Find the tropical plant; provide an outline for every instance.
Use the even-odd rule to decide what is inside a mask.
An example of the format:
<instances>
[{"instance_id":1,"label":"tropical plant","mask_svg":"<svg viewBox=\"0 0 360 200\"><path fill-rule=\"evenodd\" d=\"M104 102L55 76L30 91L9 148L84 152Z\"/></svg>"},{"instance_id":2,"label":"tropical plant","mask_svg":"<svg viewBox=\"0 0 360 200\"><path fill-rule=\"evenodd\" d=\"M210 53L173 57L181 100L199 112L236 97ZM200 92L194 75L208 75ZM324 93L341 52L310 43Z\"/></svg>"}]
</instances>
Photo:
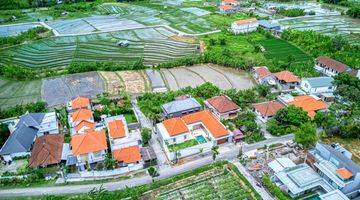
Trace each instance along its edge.
<instances>
[{"instance_id":1,"label":"tropical plant","mask_svg":"<svg viewBox=\"0 0 360 200\"><path fill-rule=\"evenodd\" d=\"M219 155L219 146L214 146L211 148L212 156L213 161L215 161L217 156Z\"/></svg>"}]
</instances>

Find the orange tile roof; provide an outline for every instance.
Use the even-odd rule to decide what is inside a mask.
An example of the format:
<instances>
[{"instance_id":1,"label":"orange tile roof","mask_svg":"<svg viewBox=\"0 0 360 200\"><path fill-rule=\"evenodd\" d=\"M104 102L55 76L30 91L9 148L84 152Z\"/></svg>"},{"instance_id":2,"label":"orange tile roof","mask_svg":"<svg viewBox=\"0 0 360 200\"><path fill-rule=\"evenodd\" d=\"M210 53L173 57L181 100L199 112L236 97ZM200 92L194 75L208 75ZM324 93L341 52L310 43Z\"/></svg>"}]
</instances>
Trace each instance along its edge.
<instances>
[{"instance_id":1,"label":"orange tile roof","mask_svg":"<svg viewBox=\"0 0 360 200\"><path fill-rule=\"evenodd\" d=\"M276 115L277 111L284 107L286 106L284 105L278 101L274 100L274 101L265 102L256 104L253 104L253 106L262 116L267 117L271 117Z\"/></svg>"},{"instance_id":2,"label":"orange tile roof","mask_svg":"<svg viewBox=\"0 0 360 200\"><path fill-rule=\"evenodd\" d=\"M79 96L77 97L71 101L71 105L72 109L74 109L87 108L90 104L90 99L85 97Z\"/></svg>"},{"instance_id":3,"label":"orange tile roof","mask_svg":"<svg viewBox=\"0 0 360 200\"><path fill-rule=\"evenodd\" d=\"M95 131L84 133L86 134L76 135L72 136L70 144L71 144L72 149L72 153L77 156L78 155L86 154L88 153L95 152L107 149L107 145L105 131L101 130L103 131Z\"/></svg>"},{"instance_id":4,"label":"orange tile roof","mask_svg":"<svg viewBox=\"0 0 360 200\"><path fill-rule=\"evenodd\" d=\"M238 3L238 1L236 0L224 0L221 2L226 3Z\"/></svg>"},{"instance_id":5,"label":"orange tile roof","mask_svg":"<svg viewBox=\"0 0 360 200\"><path fill-rule=\"evenodd\" d=\"M224 6L220 6L221 11L222 10L226 10L224 11L228 10L232 10L234 8L232 6L228 5L222 5Z\"/></svg>"},{"instance_id":6,"label":"orange tile roof","mask_svg":"<svg viewBox=\"0 0 360 200\"><path fill-rule=\"evenodd\" d=\"M262 78L272 74L268 69L267 67L263 66L261 67L254 68L256 69L254 70L257 75L258 73L259 78Z\"/></svg>"},{"instance_id":7,"label":"orange tile roof","mask_svg":"<svg viewBox=\"0 0 360 200\"><path fill-rule=\"evenodd\" d=\"M349 179L350 178L353 176L352 172L351 172L345 168L340 168L336 170L336 171L340 177L344 179L345 180Z\"/></svg>"},{"instance_id":8,"label":"orange tile roof","mask_svg":"<svg viewBox=\"0 0 360 200\"><path fill-rule=\"evenodd\" d=\"M78 109L80 110L76 110L73 114L72 112L71 117L74 123L75 122L85 120L90 120L92 118L93 114L91 110L87 109Z\"/></svg>"},{"instance_id":9,"label":"orange tile roof","mask_svg":"<svg viewBox=\"0 0 360 200\"><path fill-rule=\"evenodd\" d=\"M163 124L170 136L174 136L189 132L189 130L185 123L181 118L177 117L169 119L168 119L164 121L163 120Z\"/></svg>"},{"instance_id":10,"label":"orange tile roof","mask_svg":"<svg viewBox=\"0 0 360 200\"><path fill-rule=\"evenodd\" d=\"M310 96L305 95L301 96L296 96L293 101L289 102L289 105L293 105L301 108L305 111L308 112L308 116L312 119L315 115L315 111L316 111L328 108L327 107L327 105L324 101L320 100L316 100L314 97Z\"/></svg>"},{"instance_id":11,"label":"orange tile roof","mask_svg":"<svg viewBox=\"0 0 360 200\"><path fill-rule=\"evenodd\" d=\"M238 20L233 23L236 23L238 25L250 23L257 22L257 19L255 18L251 18L247 19L244 19Z\"/></svg>"},{"instance_id":12,"label":"orange tile roof","mask_svg":"<svg viewBox=\"0 0 360 200\"><path fill-rule=\"evenodd\" d=\"M205 110L203 111L201 111L183 116L182 118L186 124L191 124L195 123L200 122L208 129L213 136L213 137L218 138L225 136L229 134L228 130L223 126L221 122L214 117L209 111Z\"/></svg>"},{"instance_id":13,"label":"orange tile roof","mask_svg":"<svg viewBox=\"0 0 360 200\"><path fill-rule=\"evenodd\" d=\"M108 125L109 133L110 135L113 139L122 138L126 136L125 131L124 124L122 120L115 120L108 123Z\"/></svg>"},{"instance_id":14,"label":"orange tile roof","mask_svg":"<svg viewBox=\"0 0 360 200\"><path fill-rule=\"evenodd\" d=\"M235 110L239 109L239 106L232 101L229 97L225 96L221 95L223 96L216 96L211 98L207 100L206 101L212 106L220 113L224 113Z\"/></svg>"},{"instance_id":15,"label":"orange tile roof","mask_svg":"<svg viewBox=\"0 0 360 200\"><path fill-rule=\"evenodd\" d=\"M285 70L286 71L282 71L280 72L274 73L274 75L277 79L287 82L287 83L298 82L300 81L298 77L293 74L292 72Z\"/></svg>"},{"instance_id":16,"label":"orange tile roof","mask_svg":"<svg viewBox=\"0 0 360 200\"><path fill-rule=\"evenodd\" d=\"M78 132L83 128L85 129L85 133L87 131L91 131L95 129L95 123L93 122L88 121L84 120L83 120L75 126L76 133L77 132Z\"/></svg>"},{"instance_id":17,"label":"orange tile roof","mask_svg":"<svg viewBox=\"0 0 360 200\"><path fill-rule=\"evenodd\" d=\"M128 164L137 162L141 160L141 155L139 146L135 145L137 146L132 146L124 148L123 148L116 150L113 151L113 155L116 160L120 162L123 162Z\"/></svg>"}]
</instances>

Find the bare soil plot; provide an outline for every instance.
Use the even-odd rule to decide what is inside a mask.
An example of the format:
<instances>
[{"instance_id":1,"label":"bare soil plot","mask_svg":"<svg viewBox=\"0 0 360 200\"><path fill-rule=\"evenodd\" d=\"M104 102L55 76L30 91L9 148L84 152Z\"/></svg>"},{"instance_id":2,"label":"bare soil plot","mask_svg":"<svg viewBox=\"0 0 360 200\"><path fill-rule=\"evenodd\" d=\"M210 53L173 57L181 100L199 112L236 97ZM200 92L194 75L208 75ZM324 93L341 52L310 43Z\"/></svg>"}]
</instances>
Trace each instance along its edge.
<instances>
[{"instance_id":1,"label":"bare soil plot","mask_svg":"<svg viewBox=\"0 0 360 200\"><path fill-rule=\"evenodd\" d=\"M254 80L252 78L249 74L244 71L238 70L231 68L224 67L212 65L209 65L210 68L219 72L223 74L231 84L233 88L238 89L247 89L252 88L255 84Z\"/></svg>"},{"instance_id":2,"label":"bare soil plot","mask_svg":"<svg viewBox=\"0 0 360 200\"><path fill-rule=\"evenodd\" d=\"M168 69L161 69L160 71L162 74L164 78L164 80L167 84L170 90L175 91L179 89L178 83L177 82L175 78Z\"/></svg>"},{"instance_id":3,"label":"bare soil plot","mask_svg":"<svg viewBox=\"0 0 360 200\"><path fill-rule=\"evenodd\" d=\"M125 88L124 84L120 77L118 76L116 72L112 72L103 71L99 72L100 75L103 79L105 83L105 87L107 92L110 94L115 95L119 93L119 91L124 90Z\"/></svg>"},{"instance_id":4,"label":"bare soil plot","mask_svg":"<svg viewBox=\"0 0 360 200\"><path fill-rule=\"evenodd\" d=\"M184 88L189 86L191 87L195 87L204 83L205 81L202 77L195 73L189 70L184 67L178 67L180 68L175 68L169 69L170 73L174 76L179 86L179 89Z\"/></svg>"},{"instance_id":5,"label":"bare soil plot","mask_svg":"<svg viewBox=\"0 0 360 200\"><path fill-rule=\"evenodd\" d=\"M7 109L5 108L13 107L17 105L26 104L39 101L41 100L41 94L40 96L41 88L41 80L27 81L14 81L10 80L0 79L0 108Z\"/></svg>"},{"instance_id":6,"label":"bare soil plot","mask_svg":"<svg viewBox=\"0 0 360 200\"><path fill-rule=\"evenodd\" d=\"M231 83L224 74L205 65L199 65L195 66L189 67L187 69L199 75L208 82L210 82L217 86L218 87L224 89L230 89L233 87Z\"/></svg>"},{"instance_id":7,"label":"bare soil plot","mask_svg":"<svg viewBox=\"0 0 360 200\"><path fill-rule=\"evenodd\" d=\"M125 89L127 92L135 94L147 92L147 88L146 85L149 84L148 80L146 79L144 74L143 73L142 75L143 71L119 71L117 72L116 72L121 78L124 81Z\"/></svg>"},{"instance_id":8,"label":"bare soil plot","mask_svg":"<svg viewBox=\"0 0 360 200\"><path fill-rule=\"evenodd\" d=\"M43 80L42 89L42 97L47 103L51 107L59 105L64 105L72 99L78 96L83 96L91 98L95 98L97 94L102 94L105 90L105 85L103 81L97 72L86 72L88 73L83 73L53 78L45 79Z\"/></svg>"}]
</instances>

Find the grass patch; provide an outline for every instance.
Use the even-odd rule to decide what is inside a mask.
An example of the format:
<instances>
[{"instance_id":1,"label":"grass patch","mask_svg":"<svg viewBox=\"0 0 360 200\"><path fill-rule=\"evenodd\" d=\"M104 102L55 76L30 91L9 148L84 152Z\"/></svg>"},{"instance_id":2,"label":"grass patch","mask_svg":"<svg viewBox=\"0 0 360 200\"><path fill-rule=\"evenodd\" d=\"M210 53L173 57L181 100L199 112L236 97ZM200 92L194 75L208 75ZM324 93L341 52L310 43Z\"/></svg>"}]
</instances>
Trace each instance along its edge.
<instances>
[{"instance_id":1,"label":"grass patch","mask_svg":"<svg viewBox=\"0 0 360 200\"><path fill-rule=\"evenodd\" d=\"M189 147L197 145L198 143L196 139L190 139L192 140L188 140L182 143L169 145L168 146L169 151L172 152L178 151Z\"/></svg>"},{"instance_id":2,"label":"grass patch","mask_svg":"<svg viewBox=\"0 0 360 200\"><path fill-rule=\"evenodd\" d=\"M127 122L127 124L135 123L138 122L136 117L134 113L132 112L133 113L124 114L126 122Z\"/></svg>"}]
</instances>

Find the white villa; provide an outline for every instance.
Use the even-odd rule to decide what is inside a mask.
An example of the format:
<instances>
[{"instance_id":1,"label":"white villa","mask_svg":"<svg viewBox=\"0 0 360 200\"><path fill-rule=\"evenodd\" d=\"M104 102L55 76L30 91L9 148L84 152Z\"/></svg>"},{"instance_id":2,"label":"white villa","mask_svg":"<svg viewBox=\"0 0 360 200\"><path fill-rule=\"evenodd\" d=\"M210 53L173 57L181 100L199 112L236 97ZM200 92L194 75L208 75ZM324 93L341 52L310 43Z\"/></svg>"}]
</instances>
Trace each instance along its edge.
<instances>
[{"instance_id":1,"label":"white villa","mask_svg":"<svg viewBox=\"0 0 360 200\"><path fill-rule=\"evenodd\" d=\"M258 29L259 24L258 20L255 18L248 18L250 19L245 19L234 21L231 26L231 29L234 34L246 33L249 32L256 31L257 27Z\"/></svg>"}]
</instances>

